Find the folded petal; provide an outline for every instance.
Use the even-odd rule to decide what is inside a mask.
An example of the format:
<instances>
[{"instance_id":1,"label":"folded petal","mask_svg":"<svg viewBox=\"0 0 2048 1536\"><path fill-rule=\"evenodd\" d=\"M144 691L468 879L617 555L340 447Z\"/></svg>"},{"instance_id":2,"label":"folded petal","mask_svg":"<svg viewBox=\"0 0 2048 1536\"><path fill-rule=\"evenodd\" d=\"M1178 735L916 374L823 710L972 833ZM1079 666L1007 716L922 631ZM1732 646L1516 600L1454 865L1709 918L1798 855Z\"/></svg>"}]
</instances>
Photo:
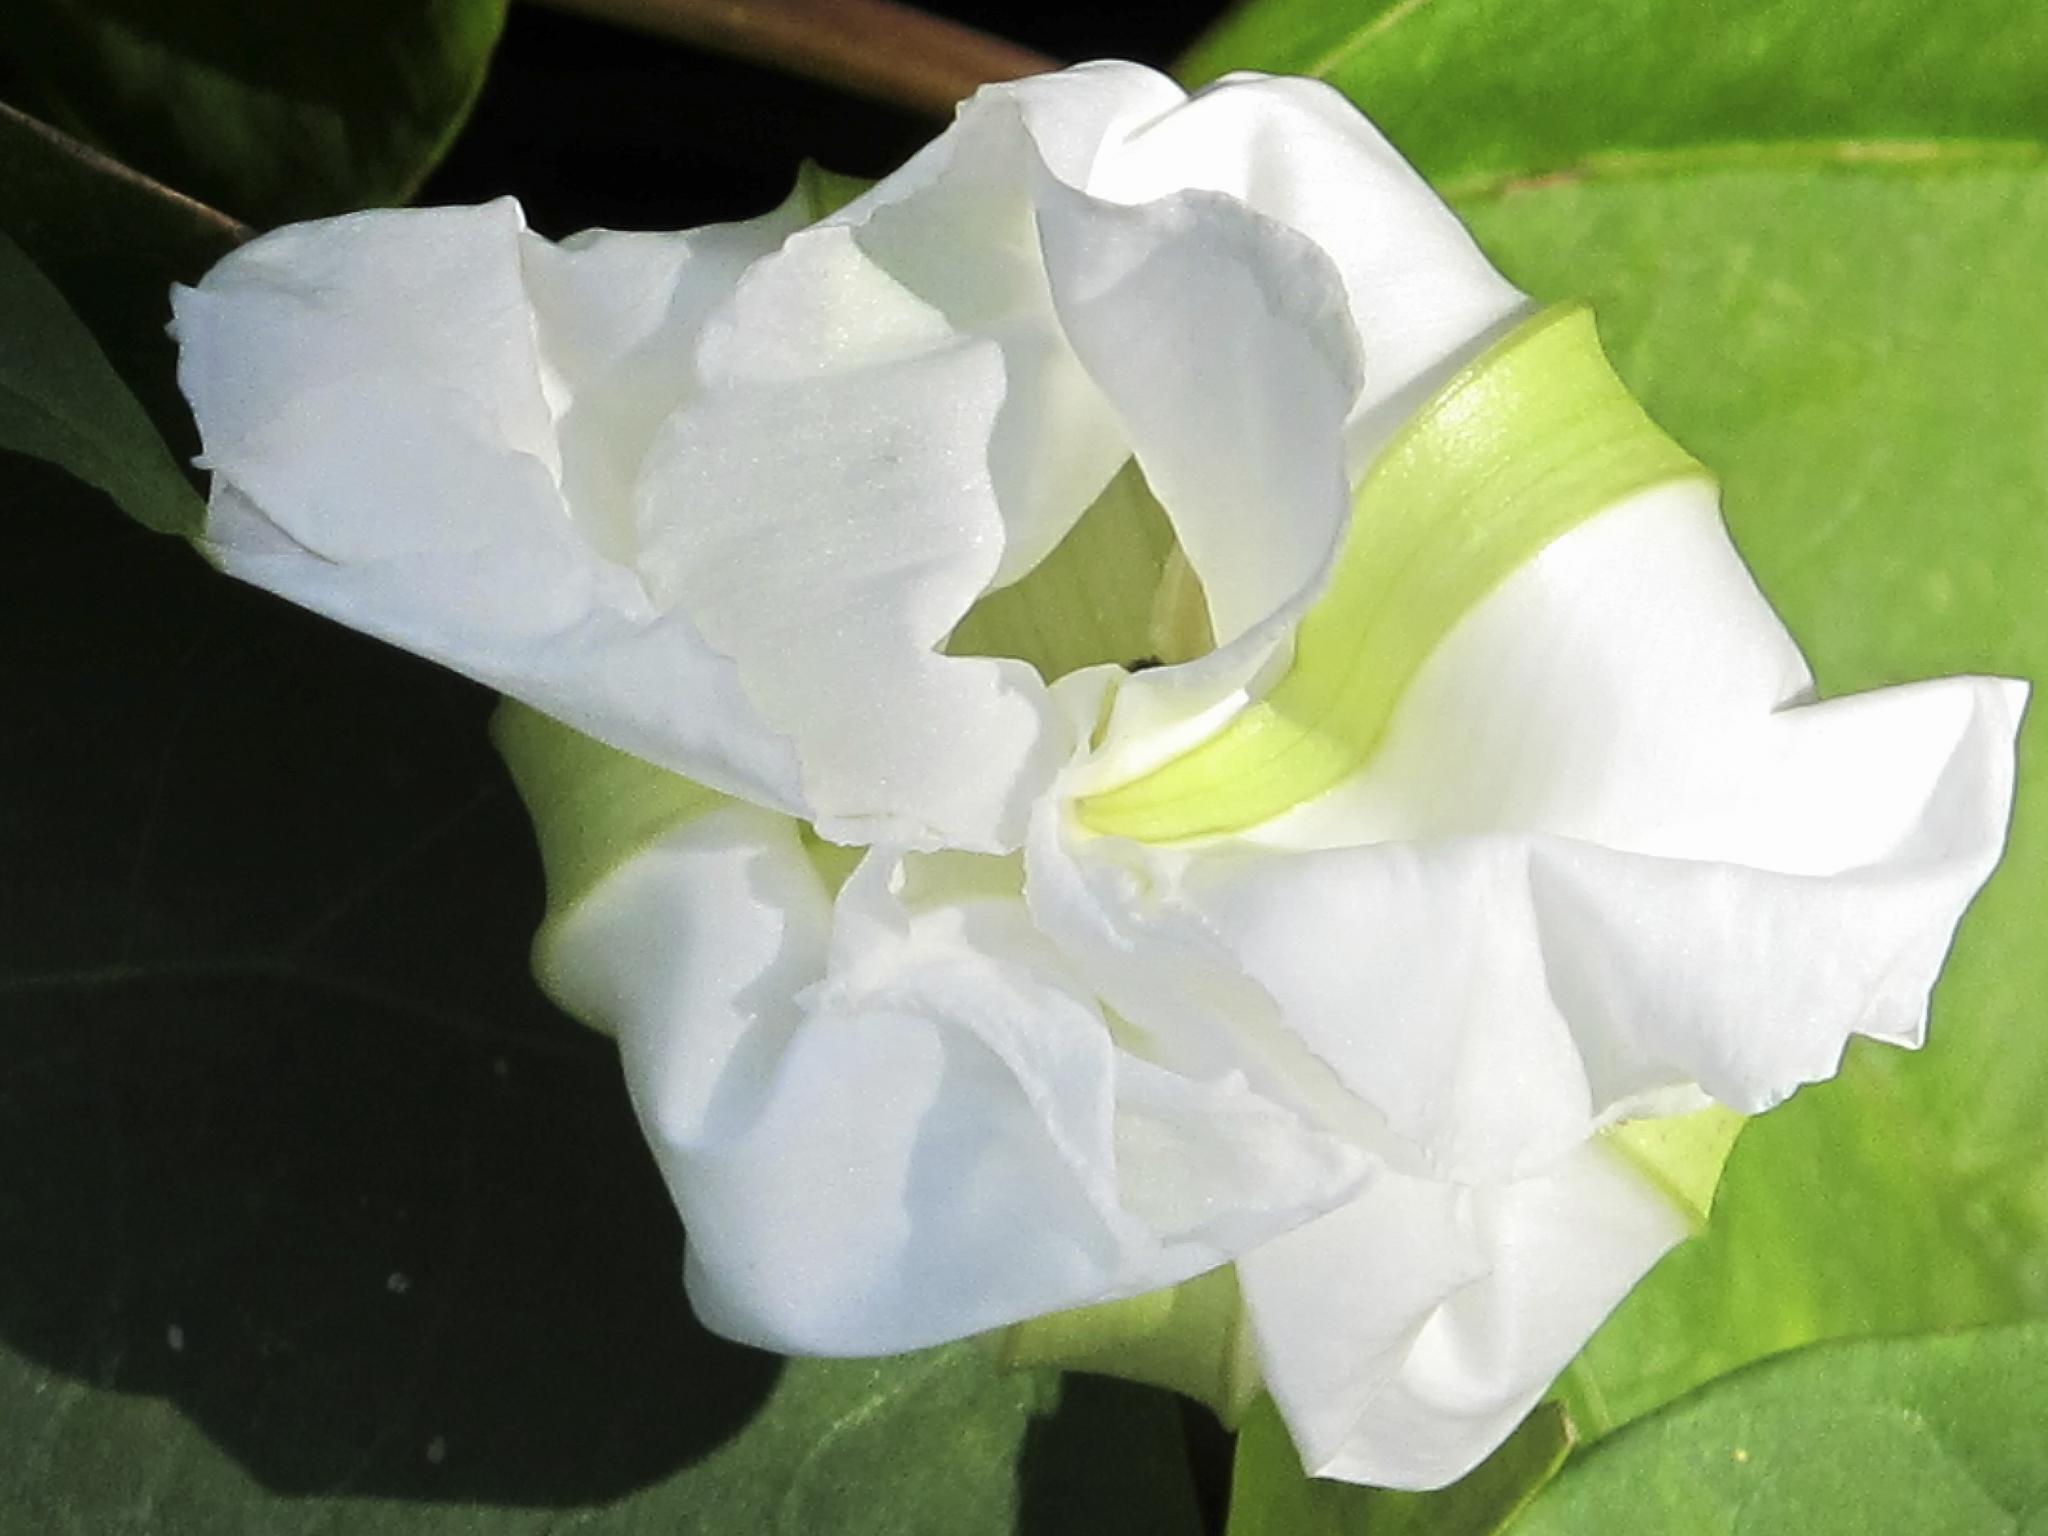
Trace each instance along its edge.
<instances>
[{"instance_id":1,"label":"folded petal","mask_svg":"<svg viewBox=\"0 0 2048 1536\"><path fill-rule=\"evenodd\" d=\"M800 1353L877 1354L924 1346L1039 1314L1175 1284L1345 1199L1360 1179L1362 1158L1228 1075L1197 1081L1120 1050L1103 1015L1032 926L999 859L871 855L832 902L791 821L725 802L670 828L550 923L544 972L564 1005L615 1032L644 1127L689 1231L687 1284L704 1321L727 1336Z\"/></svg>"},{"instance_id":2,"label":"folded petal","mask_svg":"<svg viewBox=\"0 0 2048 1536\"><path fill-rule=\"evenodd\" d=\"M1093 992L1114 1012L1133 1051L1191 1079L1242 1078L1262 1097L1373 1154L1399 1155L1381 1115L1348 1089L1284 1016L1274 995L1263 987L1197 910L1173 897L1177 864L1149 849L1077 835L1064 803L1050 796L1036 810L1026 851L1025 895L1034 921ZM1083 703L1092 694L1082 676L1056 691L1069 703Z\"/></svg>"},{"instance_id":3,"label":"folded petal","mask_svg":"<svg viewBox=\"0 0 2048 1536\"><path fill-rule=\"evenodd\" d=\"M1254 1250L1237 1267L1263 1377L1311 1474L1395 1488L1439 1488L1472 1469L1511 1432L1619 1300L1689 1230L1679 1209L1618 1155L1591 1142L1537 1177L1485 1190L1386 1175L1346 1207Z\"/></svg>"},{"instance_id":4,"label":"folded petal","mask_svg":"<svg viewBox=\"0 0 2048 1536\"><path fill-rule=\"evenodd\" d=\"M1541 829L1616 846L1715 856L1686 830L1754 804L1763 764L1756 753L1779 711L1810 696L1812 675L1726 536L1710 482L1679 480L1633 495L1540 548L1446 632L1402 693L1371 759L1349 780L1292 815L1253 831L1260 840L1306 847L1510 828Z\"/></svg>"},{"instance_id":5,"label":"folded petal","mask_svg":"<svg viewBox=\"0 0 2048 1536\"><path fill-rule=\"evenodd\" d=\"M1851 1033L1917 1044L1928 994L1962 912L1997 863L2011 809L2014 741L2027 691L2020 682L1960 677L1817 703L1801 657L1732 548L1705 487L1682 483L1639 496L1558 540L1465 618L1416 677L1375 759L1351 783L1255 835L1288 846L1381 842L1507 830L1537 833L1528 889L1545 956L1549 998L1571 1018L1598 1105L1677 1079L1695 1081L1733 1107L1755 1111L1833 1070Z\"/></svg>"},{"instance_id":6,"label":"folded petal","mask_svg":"<svg viewBox=\"0 0 2048 1536\"><path fill-rule=\"evenodd\" d=\"M1352 471L1357 475L1393 428L1455 368L1526 307L1527 300L1493 269L1455 215L1366 118L1336 90L1319 81L1243 74L1217 82L1128 135L1100 160L1086 190L1116 202L1143 202L1193 188L1222 193L1305 236L1334 262L1357 330L1364 360L1363 383L1351 407Z\"/></svg>"},{"instance_id":7,"label":"folded petal","mask_svg":"<svg viewBox=\"0 0 2048 1536\"><path fill-rule=\"evenodd\" d=\"M606 477L585 469L575 435L559 432L558 410L575 415L648 345L678 345L661 324L729 283L734 251L766 247L781 237L786 220L546 256L509 199L480 208L366 213L280 231L247 245L175 298L181 385L192 402L216 483L203 551L230 572L448 665L622 747L764 803L795 808L803 802L794 754L745 699L735 667L706 643L687 615L657 608L617 550L616 517L601 495L578 499ZM611 305L608 319L575 348L555 342L566 310Z\"/></svg>"},{"instance_id":8,"label":"folded petal","mask_svg":"<svg viewBox=\"0 0 2048 1536\"><path fill-rule=\"evenodd\" d=\"M689 612L713 644L736 659L750 698L796 746L813 815L828 837L995 850L1021 840L1024 807L1067 754L1034 671L1017 661L940 655L939 646L994 576L1006 535L988 464L988 440L1006 388L1001 351L987 339L963 335L866 257L843 226L806 231L754 267L707 326L699 361L701 391L663 427L635 492L643 571L656 599Z\"/></svg>"},{"instance_id":9,"label":"folded petal","mask_svg":"<svg viewBox=\"0 0 2048 1536\"><path fill-rule=\"evenodd\" d=\"M1464 839L1265 856L1195 858L1176 874L1168 902L1196 916L1235 963L1273 999L1286 1026L1404 1145L1403 1165L1443 1178L1503 1181L1546 1165L1590 1133L1599 1113L1572 1023L1553 996L1541 909L1532 895L1527 844L1514 839Z\"/></svg>"},{"instance_id":10,"label":"folded petal","mask_svg":"<svg viewBox=\"0 0 2048 1536\"><path fill-rule=\"evenodd\" d=\"M1962 912L1994 867L2005 838L2022 684L1958 678L1812 705L1800 657L1727 543L1709 494L1681 485L1648 493L1558 540L1454 628L1400 702L1381 751L1351 783L1239 844L1164 851L1070 834L1069 859L1125 927L1197 935L1206 960L1255 984L1282 1022L1429 1169L1445 1177L1496 1180L1529 1172L1596 1127L1694 1088L1750 1113L1835 1070L1852 1034L1917 1044L1929 993Z\"/></svg>"},{"instance_id":11,"label":"folded petal","mask_svg":"<svg viewBox=\"0 0 2048 1536\"><path fill-rule=\"evenodd\" d=\"M2008 802L2014 703L1988 688L1975 700L1958 700L1970 715L1941 783L1926 797L1916 831L1893 855L1828 877L1792 874L1734 864L1628 854L1575 842L1539 842L1531 858L1531 890L1546 952L1550 992L1569 1019L1598 1102L1615 1105L1674 1084L1695 1083L1723 1104L1749 1114L1772 1107L1802 1084L1833 1076L1853 1034L1916 1047L1922 1039L1929 997L1963 913L2002 851Z\"/></svg>"},{"instance_id":12,"label":"folded petal","mask_svg":"<svg viewBox=\"0 0 2048 1536\"><path fill-rule=\"evenodd\" d=\"M958 123L905 168L839 214L870 258L963 331L990 337L1001 347L1008 387L991 439L991 469L1007 540L994 585L1012 583L1053 548L1121 464L1135 454L1206 588L1218 638L1226 643L1265 623L1231 687L1268 655L1291 613L1280 613L1320 579L1345 515L1343 421L1357 393L1358 365L1342 281L1309 239L1225 196L1178 196L1170 180L1123 197L1096 188L1136 185L1118 170L1137 142L1188 106L1172 82L1139 66L1102 64L983 90L963 108Z\"/></svg>"},{"instance_id":13,"label":"folded petal","mask_svg":"<svg viewBox=\"0 0 2048 1536\"><path fill-rule=\"evenodd\" d=\"M1166 77L1135 65L1101 63L985 88L965 103L948 131L831 221L853 227L862 252L961 331L987 337L1001 348L1006 387L989 443L990 474L1001 506L1006 539L993 585L1013 583L1046 556L1131 454L1120 427L1063 335L1051 302L1035 225L1039 180L1046 173L1067 185L1082 186L1109 146L1185 97Z\"/></svg>"},{"instance_id":14,"label":"folded petal","mask_svg":"<svg viewBox=\"0 0 2048 1536\"><path fill-rule=\"evenodd\" d=\"M1350 507L1342 447L1342 419L1359 385L1355 340L1334 267L1309 241L1224 197L1186 193L1130 208L1090 198L1048 178L1041 191L1038 221L1054 301L1069 341L1125 426L1133 451L1207 594L1216 639L1226 645L1314 587L1328 566Z\"/></svg>"},{"instance_id":15,"label":"folded petal","mask_svg":"<svg viewBox=\"0 0 2048 1536\"><path fill-rule=\"evenodd\" d=\"M585 231L557 244L529 234L521 240L522 273L531 298L542 379L558 422L564 500L585 536L608 558L630 566L638 555L631 500L634 484L657 429L694 385L697 340L706 316L731 291L746 268L804 225L808 210L800 192L763 218L680 233Z\"/></svg>"},{"instance_id":16,"label":"folded petal","mask_svg":"<svg viewBox=\"0 0 2048 1536\"><path fill-rule=\"evenodd\" d=\"M1283 654L1292 628L1329 577L1349 513L1342 421L1358 387L1356 344L1334 268L1309 241L1223 197L1196 193L1128 207L1085 196L1048 178L1041 189L1038 223L1053 295L1066 336L1122 424L1139 467L1177 535L1179 554L1197 580L1214 649L1192 660L1141 672L1115 694L1108 751L1126 772L1136 772L1220 709L1235 707L1245 685Z\"/></svg>"}]
</instances>

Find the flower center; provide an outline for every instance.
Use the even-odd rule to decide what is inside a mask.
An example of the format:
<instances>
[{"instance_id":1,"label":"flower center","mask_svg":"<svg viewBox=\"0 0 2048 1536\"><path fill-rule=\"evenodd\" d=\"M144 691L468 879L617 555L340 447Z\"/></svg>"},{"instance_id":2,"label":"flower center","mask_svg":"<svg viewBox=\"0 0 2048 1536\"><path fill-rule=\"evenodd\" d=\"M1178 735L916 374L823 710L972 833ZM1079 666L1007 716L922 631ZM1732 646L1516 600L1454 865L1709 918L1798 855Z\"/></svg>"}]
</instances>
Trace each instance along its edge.
<instances>
[{"instance_id":1,"label":"flower center","mask_svg":"<svg viewBox=\"0 0 2048 1536\"><path fill-rule=\"evenodd\" d=\"M948 655L1007 657L1030 662L1048 683L1093 664L1114 663L1133 671L1185 661L1213 647L1206 597L1199 581L1180 552L1169 520L1134 460L1125 465L1049 555L1012 585L984 594L955 627L944 648Z\"/></svg>"}]
</instances>

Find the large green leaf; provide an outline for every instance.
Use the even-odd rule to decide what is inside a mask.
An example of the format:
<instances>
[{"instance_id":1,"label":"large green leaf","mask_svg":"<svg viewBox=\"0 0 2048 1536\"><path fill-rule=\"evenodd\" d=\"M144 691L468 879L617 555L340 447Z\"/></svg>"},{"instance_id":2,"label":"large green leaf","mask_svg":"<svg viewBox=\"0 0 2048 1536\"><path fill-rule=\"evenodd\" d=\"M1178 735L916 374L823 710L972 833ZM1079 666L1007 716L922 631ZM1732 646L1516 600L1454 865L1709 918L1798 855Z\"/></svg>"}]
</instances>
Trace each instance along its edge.
<instances>
[{"instance_id":1,"label":"large green leaf","mask_svg":"<svg viewBox=\"0 0 2048 1536\"><path fill-rule=\"evenodd\" d=\"M157 531L192 534L203 525L205 508L141 408L65 300L11 239L0 231L0 446L49 460L108 493L127 514Z\"/></svg>"},{"instance_id":2,"label":"large green leaf","mask_svg":"<svg viewBox=\"0 0 2048 1536\"><path fill-rule=\"evenodd\" d=\"M1654 1531L1663 1536L1716 1536L1730 1531L1798 1532L1805 1536L1864 1536L1871 1532L1913 1532L1920 1536L2004 1536L2048 1528L2048 1456L2043 1455L2042 1405L2048 1401L2048 1322L1959 1333L1819 1346L1760 1365L1715 1383L1605 1441L1544 1493L1515 1528L1518 1536L1579 1536L1591 1532Z\"/></svg>"},{"instance_id":3,"label":"large green leaf","mask_svg":"<svg viewBox=\"0 0 2048 1536\"><path fill-rule=\"evenodd\" d=\"M1573 1445L1566 1416L1553 1403L1540 1407L1485 1462L1451 1487L1430 1493L1399 1492L1307 1478L1271 1399L1262 1398L1239 1436L1227 1536L1494 1536L1510 1528L1518 1515L1557 1472Z\"/></svg>"},{"instance_id":4,"label":"large green leaf","mask_svg":"<svg viewBox=\"0 0 2048 1536\"><path fill-rule=\"evenodd\" d=\"M178 541L154 538L51 468L10 460L0 581L0 659L9 710L0 743L0 1353L0 1530L102 1536L263 1536L324 1530L374 1536L852 1533L1190 1532L1195 1524L1178 1414L1164 1394L1075 1380L1054 1405L1044 1376L1000 1373L978 1346L887 1362L782 1362L710 1337L691 1320L679 1286L681 1232L635 1128L611 1045L556 1016L534 992L525 955L542 897L530 832L483 734L491 699L460 681L214 575Z\"/></svg>"},{"instance_id":5,"label":"large green leaf","mask_svg":"<svg viewBox=\"0 0 2048 1536\"><path fill-rule=\"evenodd\" d=\"M1780 0L1429 0L1258 0L1233 12L1195 46L1181 70L1191 80L1246 68L1315 75L1343 88L1440 185L1565 173L1590 161L1617 165L1678 149L1828 139L1856 156L1913 160L1931 139L2034 142L2048 129L2048 100L2040 60L2048 49L2048 8L2002 0L1842 0L1829 4Z\"/></svg>"},{"instance_id":6,"label":"large green leaf","mask_svg":"<svg viewBox=\"0 0 2048 1536\"><path fill-rule=\"evenodd\" d=\"M473 102L504 19L503 0L58 0L13 0L6 35L0 42L0 94L176 188L261 225L406 199L437 160Z\"/></svg>"},{"instance_id":7,"label":"large green leaf","mask_svg":"<svg viewBox=\"0 0 2048 1536\"><path fill-rule=\"evenodd\" d=\"M1907 173L1814 149L1803 166L1666 166L1470 200L1464 206L1484 244L1533 293L1593 297L1617 365L1668 429L1725 478L1726 507L1739 544L1813 659L1824 692L1837 693L1953 671L2048 677L2048 374L2029 345L2040 249L2048 249L2048 168L1986 166L1966 152ZM1756 1123L1735 1150L1708 1233L1669 1258L1596 1339L1570 1377L1570 1401L1581 1430L1595 1433L1757 1356L1825 1337L1988 1322L2048 1309L2048 950L2038 942L2048 881L2048 764L2032 727L2022 734L2021 798L2005 865L1967 921L1935 1002L1930 1046L1917 1057L1877 1047L1852 1050L1844 1073Z\"/></svg>"}]
</instances>

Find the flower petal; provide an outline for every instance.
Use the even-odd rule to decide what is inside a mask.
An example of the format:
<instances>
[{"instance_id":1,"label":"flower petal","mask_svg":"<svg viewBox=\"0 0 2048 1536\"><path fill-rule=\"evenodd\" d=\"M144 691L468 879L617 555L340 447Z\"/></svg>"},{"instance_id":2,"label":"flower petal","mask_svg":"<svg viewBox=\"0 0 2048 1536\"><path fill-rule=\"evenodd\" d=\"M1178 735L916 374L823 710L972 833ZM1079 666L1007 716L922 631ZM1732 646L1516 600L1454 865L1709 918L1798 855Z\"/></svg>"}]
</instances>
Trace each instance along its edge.
<instances>
[{"instance_id":1,"label":"flower petal","mask_svg":"<svg viewBox=\"0 0 2048 1536\"><path fill-rule=\"evenodd\" d=\"M1238 1263L1240 1282L1264 1378L1311 1475L1411 1490L1443 1486L1472 1469L1513 1430L1608 1313L1662 1254L1688 1234L1679 1210L1616 1154L1592 1142L1541 1175L1502 1187L1473 1189L1388 1175L1343 1209L1260 1247Z\"/></svg>"},{"instance_id":2,"label":"flower petal","mask_svg":"<svg viewBox=\"0 0 2048 1536\"><path fill-rule=\"evenodd\" d=\"M983 89L961 106L955 125L831 221L853 227L862 252L961 331L988 337L1001 348L1006 388L988 445L990 472L1001 508L1006 540L992 585L1000 587L1019 579L1049 553L1130 455L1119 425L1061 333L1048 290L1035 227L1038 180L1046 172L1070 185L1082 185L1107 147L1185 98L1179 88L1158 73L1133 65L1101 63Z\"/></svg>"},{"instance_id":3,"label":"flower petal","mask_svg":"<svg viewBox=\"0 0 2048 1536\"><path fill-rule=\"evenodd\" d=\"M1463 839L1260 856L1193 858L1172 878L1170 904L1193 913L1238 966L1274 1000L1285 1026L1405 1143L1404 1166L1442 1178L1502 1180L1543 1167L1592 1131L1597 1111L1571 1023L1552 996L1542 915L1531 894L1528 848L1520 839Z\"/></svg>"},{"instance_id":4,"label":"flower petal","mask_svg":"<svg viewBox=\"0 0 2048 1536\"><path fill-rule=\"evenodd\" d=\"M1730 543L1708 485L1681 481L1631 498L1549 545L1476 607L1443 639L1402 698L1377 753L1363 771L1335 791L1253 834L1271 845L1316 846L1505 829L1539 830L1631 851L1822 875L1874 862L1910 836L1982 708L2016 726L2019 685L1964 678L1813 704L1811 673ZM2011 775L1987 757L1975 746L1986 805L2003 807Z\"/></svg>"},{"instance_id":5,"label":"flower petal","mask_svg":"<svg viewBox=\"0 0 2048 1536\"><path fill-rule=\"evenodd\" d=\"M808 209L801 189L774 212L746 223L710 226L680 234L591 230L555 244L529 234L522 241L522 272L534 306L534 325L544 384L557 417L564 499L584 534L607 557L629 566L637 556L631 497L638 471L661 423L695 384L696 339L708 314L734 287L746 268L804 225Z\"/></svg>"},{"instance_id":6,"label":"flower petal","mask_svg":"<svg viewBox=\"0 0 2048 1536\"><path fill-rule=\"evenodd\" d=\"M619 746L760 802L792 808L802 804L794 755L746 701L734 666L708 646L685 615L654 608L633 572L606 553L613 535L602 502L585 509L568 493L592 481L555 413L602 391L607 358L625 368L645 333L659 345L677 342L653 323L660 289L671 286L670 316L730 281L730 257L695 263L691 251L772 245L785 221L547 257L524 229L516 204L506 200L480 208L367 213L279 231L240 249L175 299L181 384L193 405L216 483L203 552L231 573L448 665ZM612 294L613 319L575 354L547 340L559 330L527 285L534 267L549 268L544 305L593 305L591 279Z\"/></svg>"},{"instance_id":7,"label":"flower petal","mask_svg":"<svg viewBox=\"0 0 2048 1536\"><path fill-rule=\"evenodd\" d=\"M1916 1047L1923 1036L1929 996L1963 912L1997 861L2003 844L2007 798L1989 783L2009 769L2014 706L1999 692L1944 691L1971 718L1913 836L1893 857L1828 877L1787 874L1733 864L1631 855L1576 842L1542 843L1532 859L1532 887L1548 953L1550 990L1569 1017L1599 1100L1612 1106L1674 1084L1696 1083L1719 1102L1749 1114L1768 1109L1801 1085L1834 1075L1852 1034Z\"/></svg>"},{"instance_id":8,"label":"flower petal","mask_svg":"<svg viewBox=\"0 0 2048 1536\"><path fill-rule=\"evenodd\" d=\"M1001 351L988 339L964 336L863 254L846 227L807 230L755 265L707 327L699 359L701 391L663 427L635 492L642 571L657 601L689 612L713 645L735 658L750 698L797 746L808 804L823 834L849 843L879 840L995 851L1021 840L1025 807L1069 751L1033 669L1017 661L940 655L938 648L994 576L1006 536L988 462L990 432L1006 391Z\"/></svg>"},{"instance_id":9,"label":"flower petal","mask_svg":"<svg viewBox=\"0 0 2048 1536\"><path fill-rule=\"evenodd\" d=\"M1382 750L1349 785L1254 835L1260 844L1162 851L1078 838L1070 856L1084 869L1130 868L1130 895L1090 874L1099 898L1151 932L1170 920L1206 938L1210 964L1238 970L1272 1000L1280 1020L1437 1173L1492 1180L1525 1172L1597 1126L1696 1086L1737 1110L1756 1111L1834 1070L1852 1033L1917 1044L1928 994L1962 912L1995 865L2005 836L2022 684L1959 678L1819 704L1781 706L1809 687L1800 658L1727 543L1707 493L1678 485L1645 494L1558 541L1473 611L1426 663L1397 708Z\"/></svg>"},{"instance_id":10,"label":"flower petal","mask_svg":"<svg viewBox=\"0 0 2048 1536\"><path fill-rule=\"evenodd\" d=\"M1358 1154L1233 1080L1193 1081L1120 1052L1093 1001L1069 984L1057 957L1032 927L997 859L870 855L830 907L792 822L728 802L669 829L550 923L544 971L564 1005L616 1032L641 1120L689 1231L687 1283L702 1318L725 1335L797 1353L876 1354L916 1348L1040 1314L1175 1284L1346 1198L1361 1174Z\"/></svg>"},{"instance_id":11,"label":"flower petal","mask_svg":"<svg viewBox=\"0 0 2048 1536\"><path fill-rule=\"evenodd\" d=\"M1360 112L1336 90L1319 81L1244 74L1221 80L1131 134L1102 160L1086 189L1112 201L1139 203L1193 188L1223 193L1312 240L1336 264L1365 359L1363 382L1351 409L1352 470L1356 476L1397 424L1460 364L1526 307L1527 300L1493 269L1451 210Z\"/></svg>"},{"instance_id":12,"label":"flower petal","mask_svg":"<svg viewBox=\"0 0 2048 1536\"><path fill-rule=\"evenodd\" d=\"M1499 830L1545 833L1531 854L1529 892L1546 959L1549 996L1571 1018L1598 1106L1675 1081L1695 1081L1731 1107L1754 1111L1833 1071L1850 1033L1916 1045L1928 995L1961 914L1997 863L2011 810L2014 741L2027 691L2019 682L1961 677L1810 704L1811 675L1733 549L1705 488L1681 483L1636 497L1553 544L1468 616L1431 658L1400 705L1379 756L1349 784L1256 835L1289 846L1438 838Z\"/></svg>"},{"instance_id":13,"label":"flower petal","mask_svg":"<svg viewBox=\"0 0 2048 1536\"><path fill-rule=\"evenodd\" d=\"M1359 487L1333 578L1301 621L1287 673L1178 759L1086 798L1080 814L1095 830L1159 842L1251 829L1346 781L1373 757L1411 680L1459 619L1546 544L1642 488L1704 475L1699 466L1651 423L1607 364L1584 307L1565 305L1519 326L1463 370L1402 428ZM1114 751L1105 751L1100 769L1121 769Z\"/></svg>"},{"instance_id":14,"label":"flower petal","mask_svg":"<svg viewBox=\"0 0 2048 1536\"><path fill-rule=\"evenodd\" d=\"M1052 295L1070 343L1124 425L1133 450L1206 591L1217 641L1227 645L1319 583L1350 510L1342 443L1342 420L1358 388L1357 346L1334 267L1309 241L1224 197L1193 192L1130 208L1091 198L1047 177L1040 190L1038 221Z\"/></svg>"}]
</instances>

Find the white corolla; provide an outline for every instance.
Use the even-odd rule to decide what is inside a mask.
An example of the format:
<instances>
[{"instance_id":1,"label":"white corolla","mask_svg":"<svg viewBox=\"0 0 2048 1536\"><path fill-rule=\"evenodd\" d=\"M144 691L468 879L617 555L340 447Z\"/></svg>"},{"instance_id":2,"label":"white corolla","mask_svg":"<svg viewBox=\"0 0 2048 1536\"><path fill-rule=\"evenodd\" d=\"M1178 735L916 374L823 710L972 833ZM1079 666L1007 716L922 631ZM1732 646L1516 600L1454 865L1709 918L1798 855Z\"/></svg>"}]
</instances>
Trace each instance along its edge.
<instances>
[{"instance_id":1,"label":"white corolla","mask_svg":"<svg viewBox=\"0 0 2048 1536\"><path fill-rule=\"evenodd\" d=\"M268 234L175 297L182 375L215 480L204 551L225 570L474 676L509 696L499 738L536 818L551 887L540 974L566 1007L617 1037L643 1125L689 1230L687 1285L712 1328L792 1353L885 1354L1220 1275L1255 1371L1315 1473L1407 1487L1454 1479L1502 1439L1628 1287L1691 1228L1731 1122L1834 1070L1852 1034L1914 1045L1953 928L2002 849L2022 685L1958 678L1826 702L1724 536L1711 480L1627 400L1579 310L1540 312L1492 270L1448 211L1341 97L1308 81L1238 77L1191 97L1150 70L1105 63L983 91L905 168L826 217L807 195L754 222L667 235L596 232L554 245L524 229L517 205L367 213Z\"/></svg>"}]
</instances>

